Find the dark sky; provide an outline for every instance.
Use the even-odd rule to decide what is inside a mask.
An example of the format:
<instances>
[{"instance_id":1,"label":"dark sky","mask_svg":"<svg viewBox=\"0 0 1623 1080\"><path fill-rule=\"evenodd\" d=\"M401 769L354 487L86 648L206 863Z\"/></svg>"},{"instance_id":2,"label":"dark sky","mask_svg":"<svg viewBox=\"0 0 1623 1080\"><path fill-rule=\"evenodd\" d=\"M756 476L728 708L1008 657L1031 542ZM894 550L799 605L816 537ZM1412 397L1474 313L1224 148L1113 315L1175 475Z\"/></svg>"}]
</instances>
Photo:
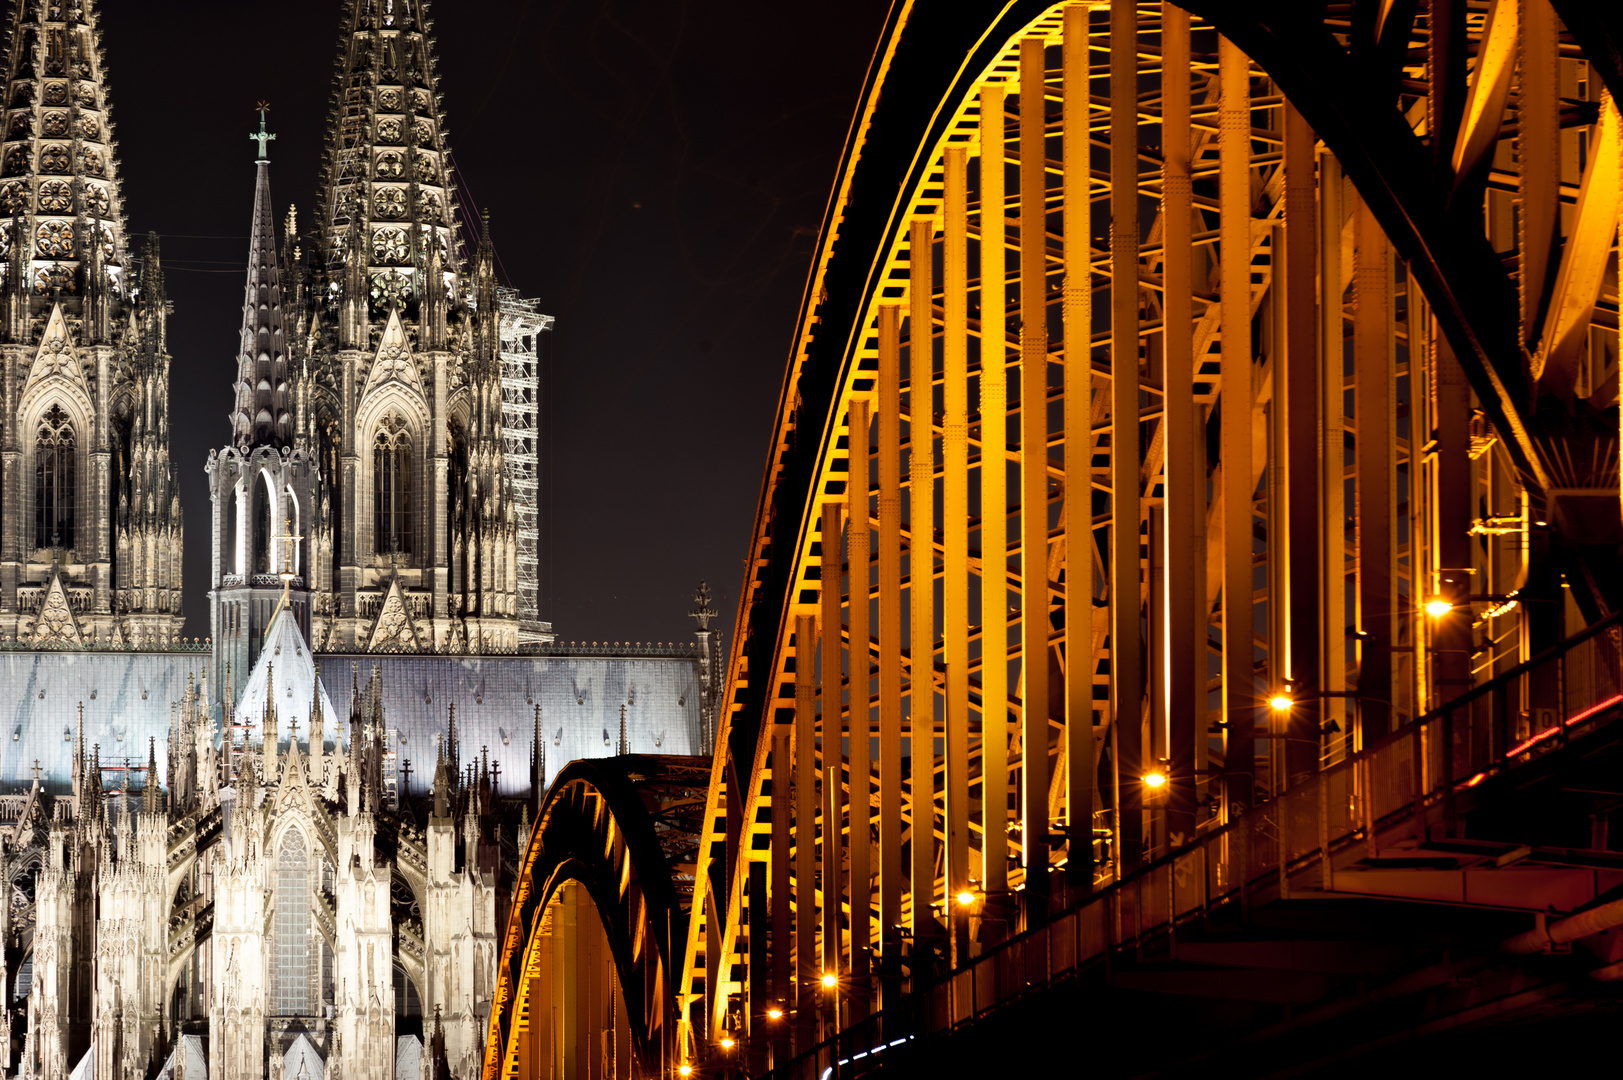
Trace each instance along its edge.
<instances>
[{"instance_id":1,"label":"dark sky","mask_svg":"<svg viewBox=\"0 0 1623 1080\"><path fill-rule=\"evenodd\" d=\"M730 633L775 407L812 249L864 73L886 12L885 0L843 0L815 5L610 0L441 0L432 7L451 151L471 196L490 211L501 275L559 321L553 343L551 434L550 581L542 608L565 640L686 640L693 587L708 577ZM172 300L172 456L185 504L187 635L206 635L209 509L202 465L208 450L227 440L253 183L255 101L270 101L272 191L280 220L291 200L308 226L327 118L339 19L339 0L253 4L215 0L101 0L101 18L131 237L160 232Z\"/></svg>"}]
</instances>

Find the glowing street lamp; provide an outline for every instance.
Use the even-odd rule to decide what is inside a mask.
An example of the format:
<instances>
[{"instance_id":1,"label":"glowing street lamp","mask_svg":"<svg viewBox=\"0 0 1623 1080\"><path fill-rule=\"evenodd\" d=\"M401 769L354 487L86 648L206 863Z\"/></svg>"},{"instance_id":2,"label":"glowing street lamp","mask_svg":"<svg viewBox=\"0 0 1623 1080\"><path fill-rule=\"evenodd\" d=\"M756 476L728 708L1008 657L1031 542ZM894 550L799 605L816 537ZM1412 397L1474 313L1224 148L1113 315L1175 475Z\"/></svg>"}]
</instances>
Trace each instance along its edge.
<instances>
[{"instance_id":1,"label":"glowing street lamp","mask_svg":"<svg viewBox=\"0 0 1623 1080\"><path fill-rule=\"evenodd\" d=\"M959 892L956 896L957 905L962 908L971 908L975 902L976 897L972 891L966 889Z\"/></svg>"},{"instance_id":2,"label":"glowing street lamp","mask_svg":"<svg viewBox=\"0 0 1623 1080\"><path fill-rule=\"evenodd\" d=\"M822 987L827 990L832 990L836 988L838 984L838 976L832 972L826 972L821 975L820 982Z\"/></svg>"},{"instance_id":3,"label":"glowing street lamp","mask_svg":"<svg viewBox=\"0 0 1623 1080\"><path fill-rule=\"evenodd\" d=\"M1166 772L1158 768L1145 774L1142 778L1142 782L1145 788L1155 792L1165 788L1169 783L1169 778Z\"/></svg>"},{"instance_id":4,"label":"glowing street lamp","mask_svg":"<svg viewBox=\"0 0 1623 1080\"><path fill-rule=\"evenodd\" d=\"M691 1076L693 1072L693 1068L691 1064L687 1063L683 1063L678 1066L677 1071L680 1076L685 1078Z\"/></svg>"},{"instance_id":5,"label":"glowing street lamp","mask_svg":"<svg viewBox=\"0 0 1623 1080\"><path fill-rule=\"evenodd\" d=\"M766 1015L769 1020L776 1021L781 1020L784 1014L782 1009L776 1006L772 1006L766 1011Z\"/></svg>"},{"instance_id":6,"label":"glowing street lamp","mask_svg":"<svg viewBox=\"0 0 1623 1080\"><path fill-rule=\"evenodd\" d=\"M1292 699L1287 695L1283 693L1277 693L1269 699L1269 708L1276 713L1284 714L1290 711L1294 704Z\"/></svg>"},{"instance_id":7,"label":"glowing street lamp","mask_svg":"<svg viewBox=\"0 0 1623 1080\"><path fill-rule=\"evenodd\" d=\"M1434 597L1423 606L1429 616L1435 619L1440 619L1446 616L1454 609L1451 602L1441 597Z\"/></svg>"}]
</instances>

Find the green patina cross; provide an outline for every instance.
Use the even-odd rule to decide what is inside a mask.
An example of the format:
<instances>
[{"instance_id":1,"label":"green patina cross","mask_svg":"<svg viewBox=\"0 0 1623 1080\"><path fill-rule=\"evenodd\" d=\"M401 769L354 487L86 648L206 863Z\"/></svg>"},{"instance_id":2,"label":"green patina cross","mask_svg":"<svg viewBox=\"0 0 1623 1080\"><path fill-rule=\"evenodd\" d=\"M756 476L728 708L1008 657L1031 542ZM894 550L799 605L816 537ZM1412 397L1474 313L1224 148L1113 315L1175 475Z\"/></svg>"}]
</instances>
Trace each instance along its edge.
<instances>
[{"instance_id":1,"label":"green patina cross","mask_svg":"<svg viewBox=\"0 0 1623 1080\"><path fill-rule=\"evenodd\" d=\"M275 139L277 135L266 132L266 114L268 110L268 103L260 102L257 107L260 114L260 130L256 133L250 133L250 139L259 142L259 163L268 161L266 154L268 142Z\"/></svg>"}]
</instances>

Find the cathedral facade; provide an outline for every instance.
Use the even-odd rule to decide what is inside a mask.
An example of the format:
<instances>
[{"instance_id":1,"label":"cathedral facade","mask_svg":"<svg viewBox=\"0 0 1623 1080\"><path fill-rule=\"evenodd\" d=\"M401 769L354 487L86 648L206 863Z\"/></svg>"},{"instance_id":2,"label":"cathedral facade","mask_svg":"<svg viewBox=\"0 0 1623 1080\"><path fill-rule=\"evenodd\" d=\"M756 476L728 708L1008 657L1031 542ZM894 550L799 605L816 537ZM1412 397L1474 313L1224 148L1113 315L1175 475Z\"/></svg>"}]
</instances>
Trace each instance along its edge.
<instances>
[{"instance_id":1,"label":"cathedral facade","mask_svg":"<svg viewBox=\"0 0 1623 1080\"><path fill-rule=\"evenodd\" d=\"M207 463L210 515L207 647L181 640L181 517L168 451L169 301L155 236L129 250L94 0L14 0L5 47L5 129L0 161L0 698L9 704L0 750L0 867L11 901L0 905L0 1073L57 1080L474 1077L485 1033L505 904L541 792L567 761L614 754L691 755L712 740L723 666L702 587L695 640L685 645L560 644L537 616L533 480L515 454L507 360L516 333L534 334L549 321L497 286L489 220L471 223L457 201L424 0L342 0L339 62L318 206L308 233L271 202L271 133L258 126L241 338L219 385L228 420Z\"/></svg>"},{"instance_id":2,"label":"cathedral facade","mask_svg":"<svg viewBox=\"0 0 1623 1080\"><path fill-rule=\"evenodd\" d=\"M254 659L285 580L302 625L316 649L488 655L518 651L524 608L535 600L519 586L520 517L502 431L501 316L488 220L467 252L464 214L453 194L452 167L423 5L402 0L352 0L346 5L316 227L301 243L290 211L286 240L279 246L269 187L268 135L261 126L248 275L231 421L233 439L209 461L213 509L211 623L218 642L216 686L228 661L240 671Z\"/></svg>"},{"instance_id":3,"label":"cathedral facade","mask_svg":"<svg viewBox=\"0 0 1623 1080\"><path fill-rule=\"evenodd\" d=\"M182 523L168 449L168 300L155 236L136 258L127 235L101 47L88 7L54 2L15 5L5 57L4 143L0 145L0 422L0 639L54 647L167 643L180 632Z\"/></svg>"}]
</instances>

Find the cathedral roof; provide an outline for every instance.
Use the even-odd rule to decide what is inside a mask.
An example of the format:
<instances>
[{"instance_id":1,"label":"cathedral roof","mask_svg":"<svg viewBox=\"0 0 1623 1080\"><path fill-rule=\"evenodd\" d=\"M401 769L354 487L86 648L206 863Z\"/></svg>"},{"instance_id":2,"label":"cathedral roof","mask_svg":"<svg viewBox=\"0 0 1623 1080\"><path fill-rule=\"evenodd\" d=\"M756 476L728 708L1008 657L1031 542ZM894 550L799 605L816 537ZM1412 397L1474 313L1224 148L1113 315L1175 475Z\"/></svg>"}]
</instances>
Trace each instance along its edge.
<instances>
[{"instance_id":1,"label":"cathedral roof","mask_svg":"<svg viewBox=\"0 0 1623 1080\"><path fill-rule=\"evenodd\" d=\"M265 131L265 112L261 109L260 133L250 136L260 143L239 352L235 410L231 416L235 444L244 449L259 445L285 446L292 442L293 424L289 402L288 368L285 342L275 220L269 186L266 144L275 137Z\"/></svg>"},{"instance_id":2,"label":"cathedral roof","mask_svg":"<svg viewBox=\"0 0 1623 1080\"><path fill-rule=\"evenodd\" d=\"M364 696L373 667L380 670L379 688L386 728L395 731L399 756L411 762L410 788L414 794L425 794L434 775L439 740L447 730L448 706L455 704L461 767L477 762L483 749L500 769L498 789L504 797L528 793L536 707L539 703L549 779L572 760L612 756L618 748L621 704L626 705L627 750L633 754L684 755L699 752L700 690L697 661L690 657L464 656L393 654L323 655L326 684L341 715L349 716L355 682ZM359 666L359 680L349 678L352 663Z\"/></svg>"},{"instance_id":3,"label":"cathedral roof","mask_svg":"<svg viewBox=\"0 0 1623 1080\"><path fill-rule=\"evenodd\" d=\"M126 261L125 225L97 17L94 0L44 0L14 4L4 65L5 123L0 151L0 256L10 252L17 218L21 217L30 283L40 293L77 291L76 271L93 241L115 278Z\"/></svg>"},{"instance_id":4,"label":"cathedral roof","mask_svg":"<svg viewBox=\"0 0 1623 1080\"><path fill-rule=\"evenodd\" d=\"M536 706L540 704L546 768L550 778L571 760L609 756L618 749L620 705L626 704L626 749L639 754L692 754L698 749L700 687L697 662L691 657L358 655L323 655L323 714L328 746L348 734L353 665L359 665L362 694L374 665L381 669L380 688L385 724L397 732L399 754L412 761L411 791L423 795L432 779L438 738L446 731L448 704L456 704L462 765L472 764L486 747L492 763L500 765L499 788L504 797L528 793ZM27 791L37 759L46 790L56 795L70 788L77 702L84 702L86 747L99 744L103 764L143 764L154 736L160 771L166 771L171 704L184 697L189 676L199 680L208 664L207 654L100 651L0 651L0 792ZM301 741L306 739L315 669L290 617L276 626L243 694L239 717L253 721L256 738L262 722L269 665L274 663L279 735L287 739L290 717L298 720Z\"/></svg>"},{"instance_id":5,"label":"cathedral roof","mask_svg":"<svg viewBox=\"0 0 1623 1080\"><path fill-rule=\"evenodd\" d=\"M306 1034L300 1033L285 1052L280 1076L287 1080L323 1080L325 1069L323 1060ZM396 1076L415 1076L415 1072L403 1074L397 1071ZM193 1074L187 1072L188 1078Z\"/></svg>"},{"instance_id":6,"label":"cathedral roof","mask_svg":"<svg viewBox=\"0 0 1623 1080\"><path fill-rule=\"evenodd\" d=\"M150 739L156 738L161 771L165 766L172 703L183 699L189 678L200 679L209 664L206 652L49 651L0 650L0 791L25 791L32 780L34 763L39 762L41 780L47 791L57 795L70 789L78 704L83 702L86 749L99 744L103 763L145 764Z\"/></svg>"},{"instance_id":7,"label":"cathedral roof","mask_svg":"<svg viewBox=\"0 0 1623 1080\"><path fill-rule=\"evenodd\" d=\"M273 691L276 730L280 739L286 741L295 722L302 742L308 739L311 704L317 680L315 664L291 611L284 607L274 617L262 648L241 694L236 711L238 721L254 725L251 740L260 739L265 716ZM320 693L325 738L329 743L335 739L339 721L345 714L336 712L324 684Z\"/></svg>"},{"instance_id":8,"label":"cathedral roof","mask_svg":"<svg viewBox=\"0 0 1623 1080\"><path fill-rule=\"evenodd\" d=\"M422 269L436 250L450 297L456 297L462 259L457 243L458 214L451 187L451 163L427 23L427 0L390 0L386 3L347 0L342 19L339 57L320 195L324 253L328 269L338 271L354 259L364 272L375 313L385 311L391 302L417 300Z\"/></svg>"}]
</instances>

